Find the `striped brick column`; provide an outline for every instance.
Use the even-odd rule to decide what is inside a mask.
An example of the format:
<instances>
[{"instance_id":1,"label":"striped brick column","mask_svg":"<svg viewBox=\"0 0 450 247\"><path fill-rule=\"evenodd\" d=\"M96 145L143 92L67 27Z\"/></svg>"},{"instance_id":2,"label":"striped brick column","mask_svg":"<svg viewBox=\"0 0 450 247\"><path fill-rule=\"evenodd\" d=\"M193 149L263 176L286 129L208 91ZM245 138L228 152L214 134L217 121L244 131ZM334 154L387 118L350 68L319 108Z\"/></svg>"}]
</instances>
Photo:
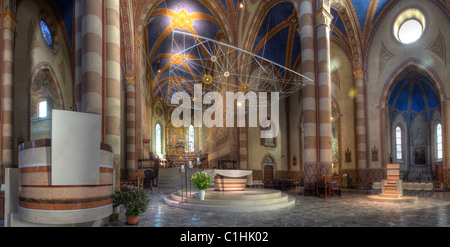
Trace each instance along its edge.
<instances>
[{"instance_id":1,"label":"striped brick column","mask_svg":"<svg viewBox=\"0 0 450 247\"><path fill-rule=\"evenodd\" d=\"M318 80L318 92L319 108L318 112L319 116L319 133L320 162L319 175L332 175L332 134L331 111L331 86L330 53L330 25L332 17L328 10L324 5L316 13L317 42Z\"/></svg>"},{"instance_id":2,"label":"striped brick column","mask_svg":"<svg viewBox=\"0 0 450 247\"><path fill-rule=\"evenodd\" d=\"M136 162L136 90L135 83L136 79L135 76L126 76L126 126L126 145L127 158L126 156L127 171L133 173L137 169Z\"/></svg>"},{"instance_id":3,"label":"striped brick column","mask_svg":"<svg viewBox=\"0 0 450 247\"><path fill-rule=\"evenodd\" d=\"M82 71L82 111L88 113L102 115L103 98L102 94L103 66L103 10L102 0L85 0L81 2L84 14L82 16Z\"/></svg>"},{"instance_id":4,"label":"striped brick column","mask_svg":"<svg viewBox=\"0 0 450 247\"><path fill-rule=\"evenodd\" d=\"M108 0L106 6L106 143L113 147L114 159L114 166L116 173L115 182L116 180L116 189L120 184L120 155L121 151L120 144L120 121L121 87L120 83L121 79L120 56L120 4L119 0Z\"/></svg>"},{"instance_id":5,"label":"striped brick column","mask_svg":"<svg viewBox=\"0 0 450 247\"><path fill-rule=\"evenodd\" d=\"M303 160L305 179L305 183L311 183L315 182L316 178L317 149L316 144L317 131L316 110L316 93L315 84L308 81L304 80L305 84L302 90L303 118L304 137ZM312 0L300 0L299 16L301 47L302 59L301 64L302 70L302 74L313 80L315 79L315 72L314 23L314 15L313 11L314 7Z\"/></svg>"},{"instance_id":6,"label":"striped brick column","mask_svg":"<svg viewBox=\"0 0 450 247\"><path fill-rule=\"evenodd\" d=\"M15 30L17 23L17 21L11 12L7 11L1 15L2 21L3 43L3 54L2 94L2 106L1 110L2 118L2 144L1 142L2 150L2 168L8 168L13 166L13 147L14 143L13 136L13 106L14 98L13 100L14 64L14 52Z\"/></svg>"},{"instance_id":7,"label":"striped brick column","mask_svg":"<svg viewBox=\"0 0 450 247\"><path fill-rule=\"evenodd\" d=\"M356 87L357 92L355 101L356 107L356 154L357 168L368 168L366 145L365 114L364 89L364 70L360 68L353 71L354 83Z\"/></svg>"},{"instance_id":8,"label":"striped brick column","mask_svg":"<svg viewBox=\"0 0 450 247\"><path fill-rule=\"evenodd\" d=\"M83 9L82 0L75 0L75 13L74 20L75 24L74 26L74 30L75 44L74 42L75 50L75 71L74 75L75 91L75 103L77 111L82 111L82 27Z\"/></svg>"}]
</instances>

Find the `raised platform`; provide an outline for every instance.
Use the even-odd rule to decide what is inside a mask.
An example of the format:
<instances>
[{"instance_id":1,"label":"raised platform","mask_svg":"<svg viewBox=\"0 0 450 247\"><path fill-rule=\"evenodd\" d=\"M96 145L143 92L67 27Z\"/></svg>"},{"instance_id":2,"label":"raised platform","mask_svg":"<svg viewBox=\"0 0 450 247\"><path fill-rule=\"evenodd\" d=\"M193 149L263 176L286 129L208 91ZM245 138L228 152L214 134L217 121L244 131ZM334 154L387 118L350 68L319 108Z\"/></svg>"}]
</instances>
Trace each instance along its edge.
<instances>
[{"instance_id":1,"label":"raised platform","mask_svg":"<svg viewBox=\"0 0 450 247\"><path fill-rule=\"evenodd\" d=\"M295 199L282 192L277 190L259 189L248 189L244 191L216 191L213 189L208 189L206 192L205 200L199 200L197 193L193 193L192 198L186 199L185 195L182 197L181 191L175 192L165 197L164 202L169 205L193 210L225 212L253 212L279 209L288 207L295 204Z\"/></svg>"},{"instance_id":2,"label":"raised platform","mask_svg":"<svg viewBox=\"0 0 450 247\"><path fill-rule=\"evenodd\" d=\"M381 195L369 195L368 198L372 200L380 201L385 202L416 202L418 199L418 197L414 196L394 196L379 194Z\"/></svg>"}]
</instances>

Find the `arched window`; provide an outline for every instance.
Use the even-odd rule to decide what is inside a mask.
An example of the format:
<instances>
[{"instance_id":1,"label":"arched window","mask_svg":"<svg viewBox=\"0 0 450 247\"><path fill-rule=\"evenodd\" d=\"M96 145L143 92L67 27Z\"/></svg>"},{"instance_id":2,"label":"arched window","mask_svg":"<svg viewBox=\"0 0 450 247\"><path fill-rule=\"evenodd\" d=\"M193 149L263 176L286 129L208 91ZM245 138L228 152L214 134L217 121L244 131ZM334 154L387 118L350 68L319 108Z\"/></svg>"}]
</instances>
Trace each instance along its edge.
<instances>
[{"instance_id":1,"label":"arched window","mask_svg":"<svg viewBox=\"0 0 450 247\"><path fill-rule=\"evenodd\" d=\"M397 160L401 160L402 158L402 136L401 129L402 128L398 127L396 129L396 156Z\"/></svg>"},{"instance_id":2,"label":"arched window","mask_svg":"<svg viewBox=\"0 0 450 247\"><path fill-rule=\"evenodd\" d=\"M437 152L437 159L442 159L443 154L442 151L442 128L441 124L438 124L436 128L436 138L437 144L436 148Z\"/></svg>"},{"instance_id":3,"label":"arched window","mask_svg":"<svg viewBox=\"0 0 450 247\"><path fill-rule=\"evenodd\" d=\"M162 149L161 132L161 128L160 124L156 124L155 136L155 140L156 150L155 150L157 154L161 154L162 153Z\"/></svg>"},{"instance_id":4,"label":"arched window","mask_svg":"<svg viewBox=\"0 0 450 247\"><path fill-rule=\"evenodd\" d=\"M41 118L46 118L48 115L48 105L46 100L39 102L38 107L38 117Z\"/></svg>"},{"instance_id":5,"label":"arched window","mask_svg":"<svg viewBox=\"0 0 450 247\"><path fill-rule=\"evenodd\" d=\"M195 142L194 127L195 126L191 125L189 127L189 149L191 153L194 153L195 149Z\"/></svg>"}]
</instances>

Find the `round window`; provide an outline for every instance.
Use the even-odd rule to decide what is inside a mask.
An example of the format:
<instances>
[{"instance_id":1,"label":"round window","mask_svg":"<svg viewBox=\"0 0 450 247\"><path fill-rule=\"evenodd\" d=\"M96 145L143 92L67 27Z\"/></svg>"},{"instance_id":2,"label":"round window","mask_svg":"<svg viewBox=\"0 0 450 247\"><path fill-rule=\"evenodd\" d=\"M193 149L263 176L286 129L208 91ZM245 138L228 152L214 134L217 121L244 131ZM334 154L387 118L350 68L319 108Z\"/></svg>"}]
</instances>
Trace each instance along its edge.
<instances>
[{"instance_id":1,"label":"round window","mask_svg":"<svg viewBox=\"0 0 450 247\"><path fill-rule=\"evenodd\" d=\"M52 34L47 24L44 20L41 20L40 25L41 23L41 31L45 41L47 45L51 48L53 48L53 39Z\"/></svg>"},{"instance_id":2,"label":"round window","mask_svg":"<svg viewBox=\"0 0 450 247\"><path fill-rule=\"evenodd\" d=\"M403 43L407 44L412 43L416 41L422 36L423 30L422 24L417 20L413 19L404 22L400 27L398 35L400 41Z\"/></svg>"},{"instance_id":3,"label":"round window","mask_svg":"<svg viewBox=\"0 0 450 247\"><path fill-rule=\"evenodd\" d=\"M399 41L404 44L410 44L415 42L421 38L425 29L425 18L422 12L416 9L408 9L400 14L397 18L394 24L394 35L397 39Z\"/></svg>"}]
</instances>

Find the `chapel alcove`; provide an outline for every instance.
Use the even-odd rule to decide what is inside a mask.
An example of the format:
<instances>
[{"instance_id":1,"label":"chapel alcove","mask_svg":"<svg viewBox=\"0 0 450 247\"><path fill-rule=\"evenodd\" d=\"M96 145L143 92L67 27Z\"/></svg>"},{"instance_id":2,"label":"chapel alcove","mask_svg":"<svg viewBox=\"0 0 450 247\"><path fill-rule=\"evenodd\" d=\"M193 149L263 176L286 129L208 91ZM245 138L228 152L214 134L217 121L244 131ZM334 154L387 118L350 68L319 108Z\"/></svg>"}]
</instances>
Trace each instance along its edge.
<instances>
[{"instance_id":1,"label":"chapel alcove","mask_svg":"<svg viewBox=\"0 0 450 247\"><path fill-rule=\"evenodd\" d=\"M393 86L390 94L388 104L389 134L390 154L389 161L400 164L400 168L403 179L410 180L432 180L434 176L435 164L443 158L437 154L438 142L436 135L436 126L441 122L441 107L438 90L432 80L423 73L413 70L403 74L400 78Z\"/></svg>"}]
</instances>

